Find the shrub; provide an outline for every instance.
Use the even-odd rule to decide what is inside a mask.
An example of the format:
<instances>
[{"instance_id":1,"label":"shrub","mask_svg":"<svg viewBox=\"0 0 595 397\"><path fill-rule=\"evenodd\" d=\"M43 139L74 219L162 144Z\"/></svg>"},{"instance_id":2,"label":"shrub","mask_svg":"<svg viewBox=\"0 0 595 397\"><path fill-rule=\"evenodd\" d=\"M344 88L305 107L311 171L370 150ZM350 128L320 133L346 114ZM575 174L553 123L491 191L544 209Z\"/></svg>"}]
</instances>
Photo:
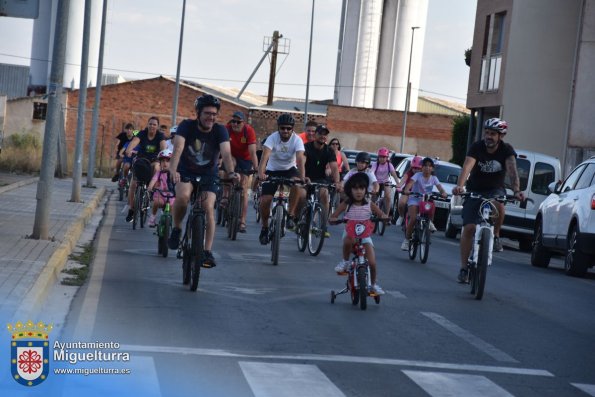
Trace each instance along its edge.
<instances>
[{"instance_id":1,"label":"shrub","mask_svg":"<svg viewBox=\"0 0 595 397\"><path fill-rule=\"evenodd\" d=\"M4 171L20 173L38 173L41 165L42 150L41 139L38 133L28 132L12 134L5 139L0 158L0 170Z\"/></svg>"},{"instance_id":2,"label":"shrub","mask_svg":"<svg viewBox=\"0 0 595 397\"><path fill-rule=\"evenodd\" d=\"M468 132L470 119L469 115L461 115L454 118L453 122L452 137L452 148L453 158L449 161L462 166L466 157L467 147Z\"/></svg>"}]
</instances>

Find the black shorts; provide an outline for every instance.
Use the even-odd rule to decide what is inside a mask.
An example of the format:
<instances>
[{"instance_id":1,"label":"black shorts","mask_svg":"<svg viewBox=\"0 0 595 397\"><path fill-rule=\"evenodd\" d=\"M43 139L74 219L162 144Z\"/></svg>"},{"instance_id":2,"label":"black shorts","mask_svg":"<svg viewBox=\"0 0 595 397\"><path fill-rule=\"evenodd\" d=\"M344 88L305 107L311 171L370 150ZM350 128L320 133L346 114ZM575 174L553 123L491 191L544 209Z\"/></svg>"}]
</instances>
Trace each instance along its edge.
<instances>
[{"instance_id":1,"label":"black shorts","mask_svg":"<svg viewBox=\"0 0 595 397\"><path fill-rule=\"evenodd\" d=\"M235 172L241 173L243 172L244 173L250 171L252 168L252 162L253 161L235 157L236 163Z\"/></svg>"},{"instance_id":2,"label":"black shorts","mask_svg":"<svg viewBox=\"0 0 595 397\"><path fill-rule=\"evenodd\" d=\"M298 172L297 168L293 167L288 170L282 171L266 171L266 175L274 177L281 177L290 178L299 176L299 172ZM278 188L278 183L267 182L265 181L262 185L262 193L261 191L262 196L270 195L274 195Z\"/></svg>"},{"instance_id":3,"label":"black shorts","mask_svg":"<svg viewBox=\"0 0 595 397\"><path fill-rule=\"evenodd\" d=\"M482 200L475 198L466 198L463 204L462 214L463 222L463 226L469 224L476 224L482 220L481 216L479 212ZM500 188L491 190L479 192L473 192L480 194L485 197L496 197L501 196L507 194L504 188Z\"/></svg>"},{"instance_id":4,"label":"black shorts","mask_svg":"<svg viewBox=\"0 0 595 397\"><path fill-rule=\"evenodd\" d=\"M219 189L219 176L210 174L202 175L198 175L178 170L180 174L180 182L187 183L193 181L198 176L200 176L200 183L202 191L212 192L216 194Z\"/></svg>"}]
</instances>

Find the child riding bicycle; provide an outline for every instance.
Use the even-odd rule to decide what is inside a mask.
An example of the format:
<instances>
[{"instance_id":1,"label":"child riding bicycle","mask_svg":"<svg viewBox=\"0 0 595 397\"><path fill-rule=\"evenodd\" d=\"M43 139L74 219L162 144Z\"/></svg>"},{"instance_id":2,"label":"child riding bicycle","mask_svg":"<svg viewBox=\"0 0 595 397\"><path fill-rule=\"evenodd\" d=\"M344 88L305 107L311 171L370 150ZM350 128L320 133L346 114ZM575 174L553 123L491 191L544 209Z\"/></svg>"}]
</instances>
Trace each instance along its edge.
<instances>
[{"instance_id":1,"label":"child riding bicycle","mask_svg":"<svg viewBox=\"0 0 595 397\"><path fill-rule=\"evenodd\" d=\"M170 149L165 149L158 154L158 158L160 165L160 170L154 174L148 186L148 190L151 191L156 188L165 193L169 191L168 183L169 171L169 163L173 153ZM157 212L159 208L165 208L166 198L158 192L154 192L153 197L152 212L149 218L149 227L156 227L155 221ZM170 205L172 205L175 199L172 191L170 201Z\"/></svg>"},{"instance_id":2,"label":"child riding bicycle","mask_svg":"<svg viewBox=\"0 0 595 397\"><path fill-rule=\"evenodd\" d=\"M385 221L389 219L387 215L380 210L375 204L366 200L366 193L370 183L370 180L367 174L363 172L359 172L352 175L345 184L344 191L347 196L347 200L340 203L339 206L329 219L329 223L334 224L338 223L338 218L340 214L345 213L343 218L352 220L363 221L368 221L373 214ZM369 237L365 237L362 242L365 248L365 255L370 267L372 291L378 295L384 294L384 290L376 283L377 273L377 268L372 239ZM335 271L340 274L348 270L350 265L349 256L351 252L355 241L344 231L343 236L342 261L335 267Z\"/></svg>"},{"instance_id":3,"label":"child riding bicycle","mask_svg":"<svg viewBox=\"0 0 595 397\"><path fill-rule=\"evenodd\" d=\"M434 160L426 156L421 163L422 167L422 171L413 175L405 187L403 194L408 196L411 192L423 194L430 194L435 186L444 198L448 196L440 183L437 177L432 174L434 167ZM401 249L406 251L409 250L409 242L411 238L415 224L421 198L418 196L410 196L407 200L409 221L407 225L406 233L406 237L401 246ZM430 215L430 224L429 226L431 231L437 231L432 222L434 214L433 210Z\"/></svg>"}]
</instances>

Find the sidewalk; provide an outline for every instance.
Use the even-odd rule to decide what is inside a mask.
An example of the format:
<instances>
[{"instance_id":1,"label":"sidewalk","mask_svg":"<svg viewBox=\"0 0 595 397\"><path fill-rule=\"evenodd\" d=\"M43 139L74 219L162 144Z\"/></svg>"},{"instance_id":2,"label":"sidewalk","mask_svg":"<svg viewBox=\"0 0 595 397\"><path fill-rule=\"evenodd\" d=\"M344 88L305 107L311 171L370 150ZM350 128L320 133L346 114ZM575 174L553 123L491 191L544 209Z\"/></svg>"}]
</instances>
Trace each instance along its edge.
<instances>
[{"instance_id":1,"label":"sidewalk","mask_svg":"<svg viewBox=\"0 0 595 397\"><path fill-rule=\"evenodd\" d=\"M3 321L11 321L14 314L18 311L18 318L27 319L35 312L44 300L71 253L94 210L114 184L108 179L94 179L95 188L81 187L81 203L69 202L72 192L72 179L55 179L52 189L49 231L50 240L35 240L28 237L33 231L37 202L36 198L38 178L27 178L0 188L0 313Z\"/></svg>"}]
</instances>

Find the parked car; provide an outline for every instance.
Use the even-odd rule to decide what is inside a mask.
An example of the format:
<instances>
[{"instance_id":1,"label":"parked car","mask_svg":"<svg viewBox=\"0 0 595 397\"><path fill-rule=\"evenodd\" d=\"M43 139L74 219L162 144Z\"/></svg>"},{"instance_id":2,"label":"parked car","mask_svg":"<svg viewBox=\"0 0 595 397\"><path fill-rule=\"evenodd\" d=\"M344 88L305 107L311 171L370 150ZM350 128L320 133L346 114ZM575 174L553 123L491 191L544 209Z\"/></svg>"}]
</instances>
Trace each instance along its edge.
<instances>
[{"instance_id":1,"label":"parked car","mask_svg":"<svg viewBox=\"0 0 595 397\"><path fill-rule=\"evenodd\" d=\"M563 182L551 183L548 188L553 192L541 203L536 219L531 259L532 265L538 267L548 267L552 254L560 253L565 256L564 266L566 274L574 276L583 277L595 263L595 156L578 165Z\"/></svg>"},{"instance_id":2,"label":"parked car","mask_svg":"<svg viewBox=\"0 0 595 397\"><path fill-rule=\"evenodd\" d=\"M346 155L349 165L350 169L355 168L355 159L358 153L361 152L360 150L344 149L341 151ZM369 152L371 159L372 162L377 161L377 154L375 153Z\"/></svg>"},{"instance_id":3,"label":"parked car","mask_svg":"<svg viewBox=\"0 0 595 397\"><path fill-rule=\"evenodd\" d=\"M525 203L507 204L505 208L506 214L499 236L517 240L521 251L531 251L536 216L540 205L549 194L548 188L549 184L561 178L561 171L560 162L557 158L543 154L524 150L516 150L517 154L516 162L520 181L520 187L527 199ZM459 196L451 197L450 210L446 223L445 232L446 237L455 238L462 227L462 203ZM508 195L513 195L509 178L505 182Z\"/></svg>"},{"instance_id":4,"label":"parked car","mask_svg":"<svg viewBox=\"0 0 595 397\"><path fill-rule=\"evenodd\" d=\"M456 185L462 169L459 165L441 160L435 160L434 174L436 175L442 186L449 195L449 197L445 199L439 199L435 200L436 211L435 212L434 223L437 228L441 229L445 227L450 206L450 197L452 190ZM401 178L409 169L411 162L414 156L410 155L401 161L396 169L397 173ZM435 186L433 191L438 192Z\"/></svg>"},{"instance_id":5,"label":"parked car","mask_svg":"<svg viewBox=\"0 0 595 397\"><path fill-rule=\"evenodd\" d=\"M414 156L412 154L400 153L393 152L390 156L390 161L394 168L397 169L397 168L403 159Z\"/></svg>"}]
</instances>

